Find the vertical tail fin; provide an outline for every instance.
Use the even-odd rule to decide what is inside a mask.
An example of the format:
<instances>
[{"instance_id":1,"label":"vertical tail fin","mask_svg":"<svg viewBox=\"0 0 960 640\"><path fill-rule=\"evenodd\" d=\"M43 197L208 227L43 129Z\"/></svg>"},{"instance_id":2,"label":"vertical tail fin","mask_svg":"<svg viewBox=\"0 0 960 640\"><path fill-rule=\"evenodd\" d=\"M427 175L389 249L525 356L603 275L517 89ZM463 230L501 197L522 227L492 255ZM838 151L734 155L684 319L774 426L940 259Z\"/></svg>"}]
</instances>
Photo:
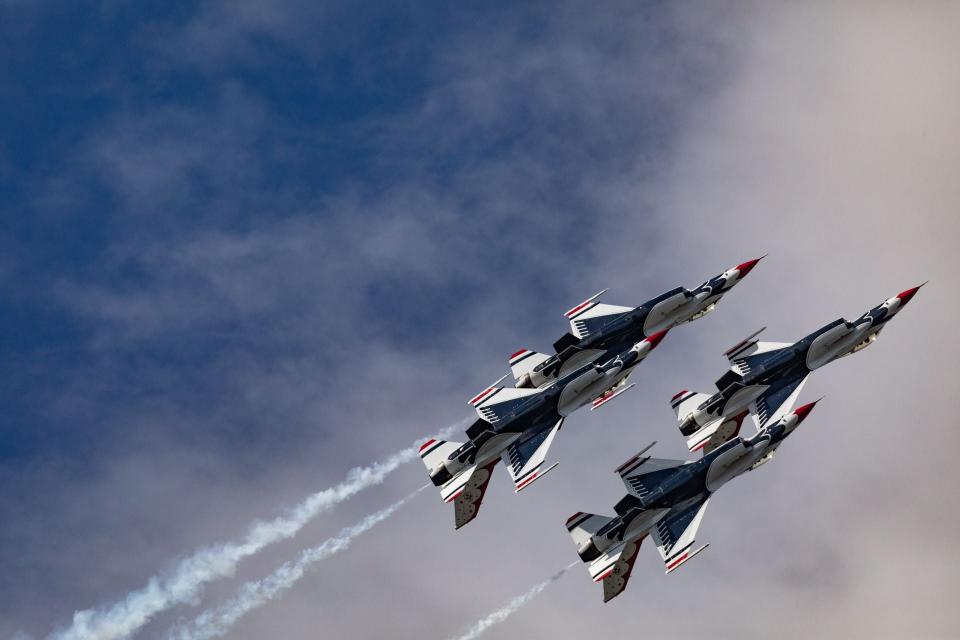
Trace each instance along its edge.
<instances>
[{"instance_id":1,"label":"vertical tail fin","mask_svg":"<svg viewBox=\"0 0 960 640\"><path fill-rule=\"evenodd\" d=\"M500 458L497 457L481 466L469 461L462 462L456 458L450 460L450 455L461 447L462 443L431 439L420 446L420 455L434 485L439 487L443 502L454 503L455 527L460 528L473 519L477 514L489 481L492 470Z\"/></svg>"},{"instance_id":2,"label":"vertical tail fin","mask_svg":"<svg viewBox=\"0 0 960 640\"><path fill-rule=\"evenodd\" d=\"M530 387L537 387L548 379L544 376L535 374L534 369L545 361L550 359L551 356L526 349L521 349L509 357L509 363L517 388Z\"/></svg>"},{"instance_id":3,"label":"vertical tail fin","mask_svg":"<svg viewBox=\"0 0 960 640\"><path fill-rule=\"evenodd\" d=\"M566 525L567 529L577 547L578 554L583 562L590 562L598 557L604 550L598 548L597 542L594 538L595 534L614 518L600 515L579 512L568 518Z\"/></svg>"},{"instance_id":4,"label":"vertical tail fin","mask_svg":"<svg viewBox=\"0 0 960 640\"><path fill-rule=\"evenodd\" d=\"M692 424L692 428L687 425L688 420L695 411L702 404L712 396L709 394L683 390L673 396L671 400L671 406L674 410L677 417L679 427L684 435L689 435L694 431L700 427Z\"/></svg>"},{"instance_id":5,"label":"vertical tail fin","mask_svg":"<svg viewBox=\"0 0 960 640\"><path fill-rule=\"evenodd\" d=\"M451 454L462 446L462 443L445 441L431 438L421 445L419 453L422 460L434 485L441 486L459 472L466 468L468 464L448 459Z\"/></svg>"}]
</instances>

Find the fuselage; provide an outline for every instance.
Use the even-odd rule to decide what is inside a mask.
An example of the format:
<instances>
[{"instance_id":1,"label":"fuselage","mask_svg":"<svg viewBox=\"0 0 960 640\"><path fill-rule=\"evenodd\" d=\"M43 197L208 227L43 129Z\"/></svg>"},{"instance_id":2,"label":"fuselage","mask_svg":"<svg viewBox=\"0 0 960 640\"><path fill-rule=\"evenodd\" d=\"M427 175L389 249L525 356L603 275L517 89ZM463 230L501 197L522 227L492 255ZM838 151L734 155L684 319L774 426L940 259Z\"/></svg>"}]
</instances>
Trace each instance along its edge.
<instances>
[{"instance_id":1,"label":"fuselage","mask_svg":"<svg viewBox=\"0 0 960 640\"><path fill-rule=\"evenodd\" d=\"M781 388L787 396L790 389L811 372L837 359L858 351L873 343L884 326L905 303L899 296L890 299L868 311L851 323L842 318L828 324L790 345L773 351L737 358L735 354L731 358L734 366L715 383L719 391L699 405L682 423L681 432L688 435L720 418L732 417L748 409L750 403L760 396L776 397Z\"/></svg>"},{"instance_id":2,"label":"fuselage","mask_svg":"<svg viewBox=\"0 0 960 640\"><path fill-rule=\"evenodd\" d=\"M469 440L449 457L463 462L492 459L512 444L520 444L553 427L557 421L598 398L621 382L659 342L670 328L699 318L713 310L717 302L755 267L759 259L745 262L710 279L691 291L678 287L610 319L581 338L568 333L554 345L557 353L533 369L533 382L528 375L527 383L543 391L514 404L508 414L500 417L495 426L481 418L466 429Z\"/></svg>"},{"instance_id":3,"label":"fuselage","mask_svg":"<svg viewBox=\"0 0 960 640\"><path fill-rule=\"evenodd\" d=\"M511 444L523 442L552 427L560 418L568 415L599 397L607 390L621 382L656 346L663 337L662 333L643 339L623 352L601 364L587 363L569 372L538 393L517 401L495 426L480 419L466 431L470 439L450 457L474 461L481 451L484 458L493 458ZM509 434L513 437L500 437Z\"/></svg>"},{"instance_id":4,"label":"fuselage","mask_svg":"<svg viewBox=\"0 0 960 640\"><path fill-rule=\"evenodd\" d=\"M598 531L595 537L603 541L601 546L609 548L625 540L629 541L644 536L656 522L674 508L698 501L715 492L732 479L760 466L772 457L772 453L806 416L812 408L811 404L799 409L750 438L737 437L725 443L702 458L659 473L656 484L642 496L627 494L614 507L617 516Z\"/></svg>"},{"instance_id":5,"label":"fuselage","mask_svg":"<svg viewBox=\"0 0 960 640\"><path fill-rule=\"evenodd\" d=\"M567 334L554 345L558 353L534 368L540 385L549 383L549 379L562 377L566 373L563 365L573 352L603 352L594 359L603 362L624 351L645 338L699 318L712 311L725 293L750 272L759 260L751 260L726 271L708 280L693 290L678 287L651 299L632 309L614 317L582 338Z\"/></svg>"}]
</instances>

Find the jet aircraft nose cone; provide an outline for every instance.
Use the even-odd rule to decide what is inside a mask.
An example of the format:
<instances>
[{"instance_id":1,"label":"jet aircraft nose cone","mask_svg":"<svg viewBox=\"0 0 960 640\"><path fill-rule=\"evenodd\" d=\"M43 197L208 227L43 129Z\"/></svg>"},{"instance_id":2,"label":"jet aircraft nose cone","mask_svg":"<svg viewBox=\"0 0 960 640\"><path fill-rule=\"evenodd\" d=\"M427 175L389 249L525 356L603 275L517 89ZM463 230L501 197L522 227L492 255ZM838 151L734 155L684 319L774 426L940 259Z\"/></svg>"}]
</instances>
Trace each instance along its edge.
<instances>
[{"instance_id":1,"label":"jet aircraft nose cone","mask_svg":"<svg viewBox=\"0 0 960 640\"><path fill-rule=\"evenodd\" d=\"M802 406L798 408L794 411L798 418L798 424L805 420L808 415L819 401L819 400L810 403Z\"/></svg>"},{"instance_id":2,"label":"jet aircraft nose cone","mask_svg":"<svg viewBox=\"0 0 960 640\"><path fill-rule=\"evenodd\" d=\"M668 332L668 330L665 330L654 334L646 338L646 340L650 345L651 350L655 348L662 340Z\"/></svg>"},{"instance_id":3,"label":"jet aircraft nose cone","mask_svg":"<svg viewBox=\"0 0 960 640\"><path fill-rule=\"evenodd\" d=\"M900 293L896 296L900 301L900 307L905 306L925 283L904 291Z\"/></svg>"},{"instance_id":4,"label":"jet aircraft nose cone","mask_svg":"<svg viewBox=\"0 0 960 640\"><path fill-rule=\"evenodd\" d=\"M738 278L744 278L756 265L756 264L766 256L764 255L759 258L747 261L734 268L739 272Z\"/></svg>"}]
</instances>

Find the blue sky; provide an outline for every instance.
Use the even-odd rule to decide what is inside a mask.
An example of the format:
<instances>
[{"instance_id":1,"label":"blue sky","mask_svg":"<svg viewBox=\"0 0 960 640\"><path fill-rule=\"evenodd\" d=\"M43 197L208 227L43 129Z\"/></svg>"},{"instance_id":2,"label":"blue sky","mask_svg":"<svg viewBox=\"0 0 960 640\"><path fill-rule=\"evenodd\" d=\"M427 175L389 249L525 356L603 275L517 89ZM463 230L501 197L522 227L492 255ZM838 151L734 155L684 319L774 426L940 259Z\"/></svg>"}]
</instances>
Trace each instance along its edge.
<instances>
[{"instance_id":1,"label":"blue sky","mask_svg":"<svg viewBox=\"0 0 960 640\"><path fill-rule=\"evenodd\" d=\"M292 1L268 3L4 3L0 9L0 183L4 222L0 237L0 350L5 417L0 428L0 569L0 635L42 636L69 623L74 611L115 601L194 548L224 540L366 463L468 415L465 400L503 373L505 356L522 346L545 350L564 330L562 311L605 286L613 304L635 304L681 284L691 286L746 259L771 252L747 287L708 320L670 335L639 390L571 427L556 453L565 461L539 494L514 496L499 476L476 524L454 536L446 506L422 496L345 562L319 569L287 597L236 626L237 637L301 636L320 623L337 637L422 636L423 621L408 622L411 607L437 611L429 627L446 637L574 559L569 542L554 531L571 511L604 509L619 496L609 470L653 438L672 456L683 454L665 401L679 388L708 385L721 371L719 352L759 325L770 325L773 340L793 339L842 314L851 317L923 279L933 283L862 360L837 366L812 393L830 392L834 424L882 425L892 433L919 414L930 425L947 413L911 361L928 362L944 385L956 382L949 356L957 351L944 317L957 303L921 303L956 278L955 221L958 87L947 71L957 47L945 26L957 15L950 7L917 9L693 3L499 4L468 7L383 3L362 7ZM923 605L923 592L870 562L933 524L948 495L893 524L878 504L852 511L842 496L896 495L874 472L899 462L895 444L878 444L850 469L850 450L864 435L854 429L834 443L812 437L732 504L711 506L713 546L688 577L663 579L651 557L625 597L666 614L645 622L655 631L685 637L703 634L697 620L669 624L683 591L723 609L736 601L715 596L719 584L741 583L741 598L761 598L794 636L904 629L866 614L893 601L906 602L901 621L923 621L925 637L942 636L948 624ZM240 575L208 589L201 603L169 611L143 630L143 637L164 637L171 624L229 596L235 587L422 483L422 470L406 468L396 483L351 502L291 540L241 566ZM605 624L611 633L636 627L628 606L605 609L578 568L508 624L521 635L547 616L557 636ZM814 455L823 468L796 492L807 500L775 507L766 528L805 562L731 561L758 552L738 535L776 491L795 484ZM805 526L827 518L874 543L859 556ZM928 430L914 436L934 463L957 438ZM801 600L823 626L778 611L772 600ZM936 336L942 348L916 359L917 335ZM467 571L450 587L430 578L455 565ZM902 559L912 568L935 563L925 546ZM927 576L930 591L956 588L955 575ZM933 483L926 464L904 470L912 483ZM429 567L392 550L429 548ZM731 638L761 634L759 622L731 627ZM379 620L362 616L363 607L381 607ZM875 397L898 398L897 406L875 405Z\"/></svg>"},{"instance_id":2,"label":"blue sky","mask_svg":"<svg viewBox=\"0 0 960 640\"><path fill-rule=\"evenodd\" d=\"M68 452L91 441L75 417L36 424L35 403L66 380L103 367L132 386L123 395L145 392L135 380L141 367L170 367L188 388L216 354L247 346L259 326L277 312L297 324L319 301L303 301L298 308L184 321L180 331L153 330L102 350L99 320L76 313L87 288L103 295L122 295L181 282L157 284L163 260L150 252L175 250L193 238L308 220L320 236L349 224L342 242L359 243L387 218L389 224L411 215L437 235L452 230L466 237L464 267L442 279L408 271L432 269L425 254L399 272L364 279L362 340L374 334L394 345L421 348L454 337L455 317L412 302L429 296L436 308L451 309L462 295L488 295L497 280L522 271L527 241L573 260L589 259L591 241L575 232L588 205L579 184L587 174L638 161L623 151L623 139L659 148L667 141L675 105L668 94L629 105L644 112L631 130L592 126L603 114L582 113L555 95L564 69L555 61L537 58L528 69L503 74L504 58L484 66L450 42L477 42L492 32L502 45L489 54L506 58L517 45L544 53L574 27L541 10L501 12L374 6L357 14L347 7L247 6L239 11L213 5L170 5L149 11L123 3L69 7L18 5L6 6L3 123L6 154L3 183L8 215L5 316L13 320L3 338L4 356L24 364L6 379L16 403L3 449L14 459ZM491 214L491 194L477 192L484 173L503 159L532 160L535 184L510 185L551 215L550 229L521 214L526 202L502 202ZM432 221L428 211L389 213L391 193L403 192L399 208L431 207L419 199L446 198L456 212ZM669 75L703 74L697 82L669 78L686 92L710 83L704 64L677 57ZM477 117L465 96L453 96L464 71L473 74L463 92L501 92ZM614 56L629 43L597 37L590 55ZM655 24L653 45L667 47L681 36ZM581 78L580 91L602 91L604 79ZM640 159L654 172L664 153L650 150ZM538 277L537 294L564 286ZM350 254L333 259L326 269L342 269ZM586 27L602 35L610 16ZM655 5L644 10L649 20L663 20ZM88 419L96 423L104 406L95 404ZM337 211L342 201L356 202L351 212ZM608 103L600 107L615 112L626 107ZM336 296L319 284L319 295Z\"/></svg>"}]
</instances>

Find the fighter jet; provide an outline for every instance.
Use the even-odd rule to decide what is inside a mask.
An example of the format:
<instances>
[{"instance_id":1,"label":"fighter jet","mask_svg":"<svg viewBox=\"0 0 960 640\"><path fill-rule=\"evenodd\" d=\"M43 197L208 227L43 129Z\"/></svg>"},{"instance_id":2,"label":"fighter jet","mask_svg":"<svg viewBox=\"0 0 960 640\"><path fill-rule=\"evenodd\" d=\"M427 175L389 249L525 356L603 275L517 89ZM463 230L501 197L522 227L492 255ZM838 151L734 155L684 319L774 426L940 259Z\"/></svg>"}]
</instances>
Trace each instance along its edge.
<instances>
[{"instance_id":1,"label":"fighter jet","mask_svg":"<svg viewBox=\"0 0 960 640\"><path fill-rule=\"evenodd\" d=\"M571 330L553 344L555 354L548 355L521 348L508 359L517 388L534 388L548 385L585 362L599 360L616 355L642 339L698 319L713 311L724 295L749 274L762 257L740 264L708 280L692 290L680 287L668 291L636 307L628 307L599 303L598 299L608 290L601 291L568 310L564 316L569 319Z\"/></svg>"},{"instance_id":2,"label":"fighter jet","mask_svg":"<svg viewBox=\"0 0 960 640\"><path fill-rule=\"evenodd\" d=\"M543 467L549 447L567 415L588 403L595 409L632 387L627 381L634 368L658 345L671 327L699 318L713 309L718 301L756 265L759 259L744 263L713 278L694 290L676 289L635 308L596 303L597 294L566 313L577 335L558 341L556 355L548 356L527 350L518 351L509 360L517 385L514 389L498 386L505 376L468 401L478 413L478 419L467 429L468 443L430 439L421 446L420 455L434 484L439 487L443 501L454 503L455 525L458 529L476 517L494 466L503 459L518 493L557 466Z\"/></svg>"},{"instance_id":3,"label":"fighter jet","mask_svg":"<svg viewBox=\"0 0 960 640\"><path fill-rule=\"evenodd\" d=\"M733 478L752 470L769 461L778 447L808 415L816 402L800 407L765 427L751 438L735 437L696 461L660 459L642 455L656 443L650 445L616 469L629 492L613 507L617 515L612 517L579 512L568 518L566 526L594 582L602 582L604 603L620 594L626 586L643 539L650 534L665 564L665 572L669 574L705 549L708 545L693 549L697 531L712 494Z\"/></svg>"},{"instance_id":4,"label":"fighter jet","mask_svg":"<svg viewBox=\"0 0 960 640\"><path fill-rule=\"evenodd\" d=\"M779 420L794 403L810 373L830 362L861 350L872 344L886 325L917 293L919 286L902 292L870 310L851 323L841 317L794 343L760 342L756 338L763 329L752 334L725 352L732 368L715 383L719 391L713 395L682 390L672 398L671 404L676 413L681 433L688 438L687 445L690 451L710 451L738 433L744 418L749 414L758 428Z\"/></svg>"}]
</instances>

